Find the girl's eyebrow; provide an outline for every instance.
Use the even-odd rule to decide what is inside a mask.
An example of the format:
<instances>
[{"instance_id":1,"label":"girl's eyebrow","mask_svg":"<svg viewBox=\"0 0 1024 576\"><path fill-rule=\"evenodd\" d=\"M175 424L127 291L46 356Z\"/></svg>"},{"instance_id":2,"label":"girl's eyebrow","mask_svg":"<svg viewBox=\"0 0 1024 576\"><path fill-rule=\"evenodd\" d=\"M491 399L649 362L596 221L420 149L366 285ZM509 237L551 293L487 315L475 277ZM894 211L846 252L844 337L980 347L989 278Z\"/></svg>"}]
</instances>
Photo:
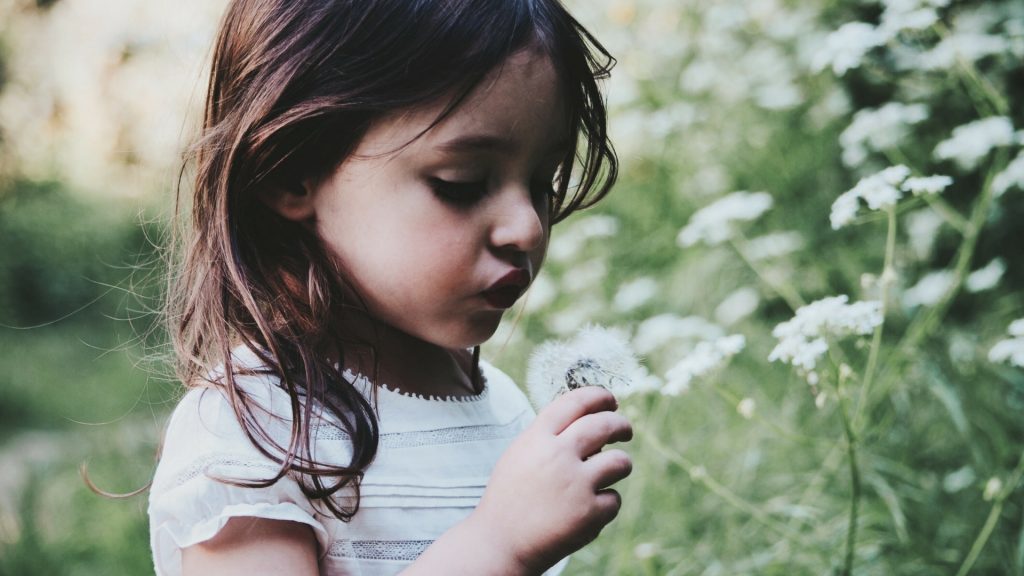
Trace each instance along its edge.
<instances>
[{"instance_id":1,"label":"girl's eyebrow","mask_svg":"<svg viewBox=\"0 0 1024 576\"><path fill-rule=\"evenodd\" d=\"M438 149L447 152L457 152L478 151L482 150L500 152L508 154L514 152L519 144L513 139L505 135L489 134L465 134L448 140L437 145ZM569 144L568 138L560 138L549 147L549 152L554 153L566 149Z\"/></svg>"}]
</instances>

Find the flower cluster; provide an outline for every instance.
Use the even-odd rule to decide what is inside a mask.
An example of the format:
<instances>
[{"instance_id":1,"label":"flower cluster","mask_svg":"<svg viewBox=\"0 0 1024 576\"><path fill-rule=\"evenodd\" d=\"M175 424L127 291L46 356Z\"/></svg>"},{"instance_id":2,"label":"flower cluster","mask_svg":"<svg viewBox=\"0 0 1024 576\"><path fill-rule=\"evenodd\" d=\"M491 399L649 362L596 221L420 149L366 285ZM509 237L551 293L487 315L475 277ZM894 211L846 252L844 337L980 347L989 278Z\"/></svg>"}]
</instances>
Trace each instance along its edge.
<instances>
[{"instance_id":1,"label":"flower cluster","mask_svg":"<svg viewBox=\"0 0 1024 576\"><path fill-rule=\"evenodd\" d=\"M721 367L732 357L741 351L746 346L745 336L736 334L722 337L712 341L701 341L684 357L675 364L666 374L666 382L661 391L664 395L675 396L688 390L692 381Z\"/></svg>"},{"instance_id":2,"label":"flower cluster","mask_svg":"<svg viewBox=\"0 0 1024 576\"><path fill-rule=\"evenodd\" d=\"M692 216L689 222L680 232L676 242L682 247L689 247L701 242L711 245L717 245L734 237L736 222L755 220L772 207L773 201L771 195L765 192L755 192L739 191L727 195L699 210Z\"/></svg>"},{"instance_id":3,"label":"flower cluster","mask_svg":"<svg viewBox=\"0 0 1024 576\"><path fill-rule=\"evenodd\" d=\"M993 362L1008 363L1017 367L1024 368L1024 317L1014 321L1009 325L1008 330L1009 338L997 342L990 350L988 356L989 360Z\"/></svg>"},{"instance_id":4,"label":"flower cluster","mask_svg":"<svg viewBox=\"0 0 1024 576\"><path fill-rule=\"evenodd\" d=\"M830 220L832 228L837 230L849 224L856 217L862 199L872 211L893 207L903 196L904 192L909 192L915 195L930 194L937 194L953 183L952 179L944 175L934 175L926 177L910 177L910 169L903 165L895 165L869 176L863 178L851 189L839 196L834 202L831 209Z\"/></svg>"},{"instance_id":5,"label":"flower cluster","mask_svg":"<svg viewBox=\"0 0 1024 576\"><path fill-rule=\"evenodd\" d=\"M768 357L769 361L779 361L791 364L807 376L810 382L818 379L815 370L818 361L828 349L828 339L852 335L866 335L882 323L881 301L862 301L849 304L845 294L819 300L798 309L792 319L776 326L772 333L779 341Z\"/></svg>"},{"instance_id":6,"label":"flower cluster","mask_svg":"<svg viewBox=\"0 0 1024 576\"><path fill-rule=\"evenodd\" d=\"M1011 120L1004 116L993 116L974 121L954 128L950 137L940 142L934 150L934 156L941 160L953 160L964 170L972 169L994 148L1012 144L1015 138L1013 126Z\"/></svg>"},{"instance_id":7,"label":"flower cluster","mask_svg":"<svg viewBox=\"0 0 1024 576\"><path fill-rule=\"evenodd\" d=\"M549 341L539 346L532 354L528 364L527 387L532 402L538 408L543 407L565 392L584 386L601 386L618 395L628 394L633 382L646 380L645 373L626 340L617 332L598 326L588 326L578 331L569 341Z\"/></svg>"}]
</instances>

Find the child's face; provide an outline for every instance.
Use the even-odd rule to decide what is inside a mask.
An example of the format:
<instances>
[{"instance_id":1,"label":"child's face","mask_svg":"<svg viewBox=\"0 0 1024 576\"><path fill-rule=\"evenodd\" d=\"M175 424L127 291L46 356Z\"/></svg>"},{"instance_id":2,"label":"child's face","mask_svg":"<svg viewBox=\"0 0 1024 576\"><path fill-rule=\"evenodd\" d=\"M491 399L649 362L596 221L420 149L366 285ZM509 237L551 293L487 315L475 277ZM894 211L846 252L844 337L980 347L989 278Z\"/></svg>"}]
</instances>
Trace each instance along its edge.
<instances>
[{"instance_id":1,"label":"child's face","mask_svg":"<svg viewBox=\"0 0 1024 576\"><path fill-rule=\"evenodd\" d=\"M317 232L377 319L421 340L447 348L463 348L481 343L493 334L502 315L541 268L549 236L548 200L555 171L566 150L567 130L562 98L553 66L546 56L528 49L511 56L500 70L488 76L448 118L405 148L394 152L428 127L444 107L443 103L391 115L372 126L353 154L341 164L335 173L314 188L311 195Z\"/></svg>"}]
</instances>

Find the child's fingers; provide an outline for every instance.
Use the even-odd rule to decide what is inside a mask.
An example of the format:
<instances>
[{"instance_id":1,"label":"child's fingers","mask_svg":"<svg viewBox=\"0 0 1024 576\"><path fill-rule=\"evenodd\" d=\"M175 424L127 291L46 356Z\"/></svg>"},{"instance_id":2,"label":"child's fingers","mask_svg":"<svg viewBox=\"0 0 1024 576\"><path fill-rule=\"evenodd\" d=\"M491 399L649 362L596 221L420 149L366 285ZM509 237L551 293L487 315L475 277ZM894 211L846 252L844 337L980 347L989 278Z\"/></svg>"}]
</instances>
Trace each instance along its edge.
<instances>
[{"instance_id":1,"label":"child's fingers","mask_svg":"<svg viewBox=\"0 0 1024 576\"><path fill-rule=\"evenodd\" d=\"M599 452L606 444L630 440L633 434L632 427L628 419L614 412L604 411L584 415L569 425L559 436L572 443L578 455L583 459Z\"/></svg>"},{"instance_id":2,"label":"child's fingers","mask_svg":"<svg viewBox=\"0 0 1024 576\"><path fill-rule=\"evenodd\" d=\"M594 486L596 490L604 489L627 477L632 472L632 460L626 452L616 449L598 452L586 460L583 465L594 478Z\"/></svg>"},{"instance_id":3,"label":"child's fingers","mask_svg":"<svg viewBox=\"0 0 1024 576\"><path fill-rule=\"evenodd\" d=\"M596 494L595 503L598 509L602 511L606 518L605 523L609 522L616 517L621 507L622 502L620 494L616 490L608 488L608 489L599 490Z\"/></svg>"},{"instance_id":4,"label":"child's fingers","mask_svg":"<svg viewBox=\"0 0 1024 576\"><path fill-rule=\"evenodd\" d=\"M559 434L578 419L587 414L603 411L614 411L617 407L617 402L613 394L604 388L593 386L587 386L568 392L556 399L539 413L533 424L552 434Z\"/></svg>"}]
</instances>

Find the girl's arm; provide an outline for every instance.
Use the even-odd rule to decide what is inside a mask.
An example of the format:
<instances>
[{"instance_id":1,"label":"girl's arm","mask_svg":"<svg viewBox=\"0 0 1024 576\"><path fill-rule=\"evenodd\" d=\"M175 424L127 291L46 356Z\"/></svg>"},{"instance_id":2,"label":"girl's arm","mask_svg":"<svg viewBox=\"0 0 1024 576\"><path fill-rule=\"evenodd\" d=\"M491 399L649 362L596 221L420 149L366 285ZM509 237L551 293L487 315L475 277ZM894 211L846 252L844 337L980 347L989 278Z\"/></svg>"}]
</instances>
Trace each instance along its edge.
<instances>
[{"instance_id":1,"label":"girl's arm","mask_svg":"<svg viewBox=\"0 0 1024 576\"><path fill-rule=\"evenodd\" d=\"M219 576L318 576L317 541L310 526L296 522L248 517L236 517L230 519L224 527L211 539L184 549L182 559L182 576L206 576L215 574Z\"/></svg>"},{"instance_id":2,"label":"girl's arm","mask_svg":"<svg viewBox=\"0 0 1024 576\"><path fill-rule=\"evenodd\" d=\"M617 514L621 505L620 494L608 487L630 474L632 466L629 456L621 450L601 450L606 444L632 439L632 429L627 419L615 413L617 403L613 395L603 388L585 387L567 393L542 410L533 423L509 447L497 464L479 505L467 519L453 527L437 540L402 574L406 576L430 576L440 574L455 576L536 576L596 538L600 532Z\"/></svg>"}]
</instances>

